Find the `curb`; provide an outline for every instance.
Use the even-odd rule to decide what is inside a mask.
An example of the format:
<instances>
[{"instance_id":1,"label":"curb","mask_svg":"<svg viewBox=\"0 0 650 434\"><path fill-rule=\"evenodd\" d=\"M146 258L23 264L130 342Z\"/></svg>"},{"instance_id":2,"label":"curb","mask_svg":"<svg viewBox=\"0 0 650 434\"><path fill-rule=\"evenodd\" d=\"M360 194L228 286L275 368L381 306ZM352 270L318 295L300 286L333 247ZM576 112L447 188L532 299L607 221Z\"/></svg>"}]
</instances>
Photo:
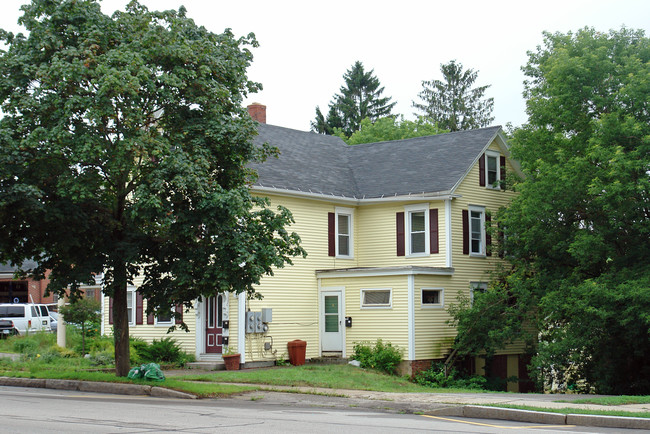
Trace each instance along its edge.
<instances>
[{"instance_id":1,"label":"curb","mask_svg":"<svg viewBox=\"0 0 650 434\"><path fill-rule=\"evenodd\" d=\"M594 415L582 414L568 414L492 407L466 405L462 407L462 416L471 418L507 420L512 421L556 425L566 425L587 426L609 428L615 428L638 429L650 430L650 418L621 417L617 416Z\"/></svg>"},{"instance_id":2,"label":"curb","mask_svg":"<svg viewBox=\"0 0 650 434\"><path fill-rule=\"evenodd\" d=\"M155 386L119 383L85 381L77 380L49 379L15 378L17 377L0 377L0 386L23 387L42 388L88 392L128 395L143 395L155 397L185 399L196 399L196 396L191 394L161 387Z\"/></svg>"},{"instance_id":3,"label":"curb","mask_svg":"<svg viewBox=\"0 0 650 434\"><path fill-rule=\"evenodd\" d=\"M566 415L558 413L523 410L493 407L473 406L463 406L463 416L471 418L492 419L508 420L522 422L556 425L566 425Z\"/></svg>"}]
</instances>

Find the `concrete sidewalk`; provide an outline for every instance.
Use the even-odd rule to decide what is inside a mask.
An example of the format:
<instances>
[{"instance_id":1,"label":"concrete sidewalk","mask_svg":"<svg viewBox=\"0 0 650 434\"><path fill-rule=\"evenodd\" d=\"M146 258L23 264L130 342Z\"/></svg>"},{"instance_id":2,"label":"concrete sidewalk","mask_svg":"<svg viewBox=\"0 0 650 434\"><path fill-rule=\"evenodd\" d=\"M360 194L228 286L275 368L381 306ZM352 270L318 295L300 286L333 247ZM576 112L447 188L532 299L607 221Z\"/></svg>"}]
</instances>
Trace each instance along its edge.
<instances>
[{"instance_id":1,"label":"concrete sidewalk","mask_svg":"<svg viewBox=\"0 0 650 434\"><path fill-rule=\"evenodd\" d=\"M285 394L295 401L296 393L308 394L303 396L302 402L313 401L315 405L330 405L355 406L404 412L429 414L433 415L491 419L499 419L541 424L594 426L611 428L650 429L650 418L638 418L573 414L570 409L597 410L617 410L629 412L650 412L650 404L633 404L614 406L575 403L571 401L595 396L591 395L579 395L492 393L397 393L342 389L233 383L258 387L262 392L268 394L268 400L281 399ZM30 387L73 390L92 392L131 395L145 395L181 399L197 399L194 395L156 386L140 385L125 383L108 383L72 380L58 380L0 377L0 386ZM565 414L540 411L531 411L493 407L490 405L513 405L535 407L545 409L568 409ZM214 371L191 370L165 370L165 377L171 377L181 375L209 373ZM250 399L250 395L259 395L259 390L242 394L241 399ZM4 355L12 358L19 355ZM310 394L314 398L306 398Z\"/></svg>"},{"instance_id":2,"label":"concrete sidewalk","mask_svg":"<svg viewBox=\"0 0 650 434\"><path fill-rule=\"evenodd\" d=\"M576 403L570 402L596 396L594 395L582 395L494 393L399 393L297 386L279 386L243 383L227 383L254 386L265 392L287 392L319 395L319 405L327 405L328 396L332 404L342 397L351 400L350 405L441 416L448 416L510 420L523 422L558 425L573 425L650 430L650 418L639 418L604 416L571 413L571 409L590 410L616 410L630 412L650 412L650 404L633 404L614 406ZM532 411L492 407L492 405L512 405L534 407L545 409L570 409L565 413L554 413L542 411ZM177 370L165 372L165 376L203 374L197 370ZM259 392L248 392L243 396L259 395ZM278 399L279 396L269 395L267 399ZM208 374L212 371L204 371Z\"/></svg>"}]
</instances>

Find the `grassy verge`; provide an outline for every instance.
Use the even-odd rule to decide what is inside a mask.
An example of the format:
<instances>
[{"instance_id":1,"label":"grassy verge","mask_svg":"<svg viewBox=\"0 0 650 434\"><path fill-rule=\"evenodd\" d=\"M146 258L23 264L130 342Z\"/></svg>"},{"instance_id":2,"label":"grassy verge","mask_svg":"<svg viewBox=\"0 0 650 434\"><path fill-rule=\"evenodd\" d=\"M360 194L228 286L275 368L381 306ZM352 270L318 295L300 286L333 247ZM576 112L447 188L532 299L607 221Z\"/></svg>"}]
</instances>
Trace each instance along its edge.
<instances>
[{"instance_id":1,"label":"grassy verge","mask_svg":"<svg viewBox=\"0 0 650 434\"><path fill-rule=\"evenodd\" d=\"M592 397L588 398L575 400L559 400L555 402L577 403L586 404L594 404L599 405L612 406L632 404L650 404L650 396L633 396L623 395L621 396Z\"/></svg>"},{"instance_id":2,"label":"grassy verge","mask_svg":"<svg viewBox=\"0 0 650 434\"><path fill-rule=\"evenodd\" d=\"M169 388L175 390L193 394L203 398L216 397L223 397L244 392L257 390L260 388L253 386L244 386L228 384L206 383L199 383L184 381L174 378L167 378L161 382L155 382L144 380L132 380L125 377L118 377L111 373L101 372L91 372L48 370L41 370L33 372L16 370L17 371L8 370L10 371L0 371L1 376L25 378L58 379L90 381L149 385Z\"/></svg>"},{"instance_id":3,"label":"grassy verge","mask_svg":"<svg viewBox=\"0 0 650 434\"><path fill-rule=\"evenodd\" d=\"M517 409L525 410L567 414L580 414L599 415L610 416L631 417L650 418L650 412L632 412L616 410L599 410L587 409L563 408L555 409L557 408L534 407L530 406L505 404L504 404L486 404L482 406Z\"/></svg>"},{"instance_id":4,"label":"grassy verge","mask_svg":"<svg viewBox=\"0 0 650 434\"><path fill-rule=\"evenodd\" d=\"M186 375L178 378L192 381L215 382L246 383L261 384L277 386L297 386L378 391L386 392L437 393L448 393L477 392L476 390L454 389L436 389L418 385L411 382L404 378L396 377L347 365L306 365L297 367L280 367L268 369L245 370L239 371L222 371L199 375Z\"/></svg>"}]
</instances>

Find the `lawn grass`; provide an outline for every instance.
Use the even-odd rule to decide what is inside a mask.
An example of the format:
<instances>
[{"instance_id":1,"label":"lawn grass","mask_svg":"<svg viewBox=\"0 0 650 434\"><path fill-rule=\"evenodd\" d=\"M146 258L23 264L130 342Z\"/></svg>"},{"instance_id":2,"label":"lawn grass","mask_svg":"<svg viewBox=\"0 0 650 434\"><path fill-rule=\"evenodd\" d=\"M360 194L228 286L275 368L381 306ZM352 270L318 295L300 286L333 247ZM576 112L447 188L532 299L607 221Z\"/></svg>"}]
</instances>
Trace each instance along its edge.
<instances>
[{"instance_id":1,"label":"lawn grass","mask_svg":"<svg viewBox=\"0 0 650 434\"><path fill-rule=\"evenodd\" d=\"M635 396L623 395L621 396L615 396L593 397L575 400L559 400L555 402L577 403L586 404L592 404L609 406L613 406L631 404L650 404L650 396Z\"/></svg>"},{"instance_id":2,"label":"lawn grass","mask_svg":"<svg viewBox=\"0 0 650 434\"><path fill-rule=\"evenodd\" d=\"M278 386L297 386L378 391L386 392L437 393L454 393L471 392L476 393L482 391L462 389L436 389L418 385L411 382L405 378L392 376L348 365L304 365L295 367L281 367L235 371L218 371L213 373L197 375L185 375L178 378L193 381L242 383L248 383Z\"/></svg>"},{"instance_id":3,"label":"lawn grass","mask_svg":"<svg viewBox=\"0 0 650 434\"><path fill-rule=\"evenodd\" d=\"M597 415L610 416L629 417L650 418L650 412L634 412L615 410L602 410L588 409L566 408L551 408L527 406L523 405L501 404L483 404L483 406L490 407L505 408L535 411L547 412L563 414L582 414Z\"/></svg>"},{"instance_id":4,"label":"lawn grass","mask_svg":"<svg viewBox=\"0 0 650 434\"><path fill-rule=\"evenodd\" d=\"M54 379L77 380L86 381L137 384L163 387L192 394L202 398L219 397L223 397L231 395L250 391L259 390L259 387L227 384L211 383L198 383L180 380L176 378L167 378L163 381L158 382L150 381L143 379L130 379L126 377L119 377L112 373L69 370L40 370L36 371L16 370L7 370L0 372L0 375L9 377L26 378Z\"/></svg>"}]
</instances>

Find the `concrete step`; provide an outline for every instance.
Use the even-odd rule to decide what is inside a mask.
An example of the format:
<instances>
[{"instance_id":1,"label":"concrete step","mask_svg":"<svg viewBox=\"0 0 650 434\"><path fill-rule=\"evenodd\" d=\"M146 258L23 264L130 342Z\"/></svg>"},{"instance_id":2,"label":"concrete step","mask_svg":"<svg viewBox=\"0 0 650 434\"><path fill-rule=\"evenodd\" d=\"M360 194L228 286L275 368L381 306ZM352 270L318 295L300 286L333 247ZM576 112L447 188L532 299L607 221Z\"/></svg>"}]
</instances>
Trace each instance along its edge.
<instances>
[{"instance_id":1,"label":"concrete step","mask_svg":"<svg viewBox=\"0 0 650 434\"><path fill-rule=\"evenodd\" d=\"M223 361L198 361L196 362L190 362L186 364L186 369L212 370L224 370L225 368Z\"/></svg>"},{"instance_id":2,"label":"concrete step","mask_svg":"<svg viewBox=\"0 0 650 434\"><path fill-rule=\"evenodd\" d=\"M324 365L333 364L342 365L348 363L349 359L335 356L325 356L321 357L312 358L306 361L307 363L312 364L317 364Z\"/></svg>"}]
</instances>

